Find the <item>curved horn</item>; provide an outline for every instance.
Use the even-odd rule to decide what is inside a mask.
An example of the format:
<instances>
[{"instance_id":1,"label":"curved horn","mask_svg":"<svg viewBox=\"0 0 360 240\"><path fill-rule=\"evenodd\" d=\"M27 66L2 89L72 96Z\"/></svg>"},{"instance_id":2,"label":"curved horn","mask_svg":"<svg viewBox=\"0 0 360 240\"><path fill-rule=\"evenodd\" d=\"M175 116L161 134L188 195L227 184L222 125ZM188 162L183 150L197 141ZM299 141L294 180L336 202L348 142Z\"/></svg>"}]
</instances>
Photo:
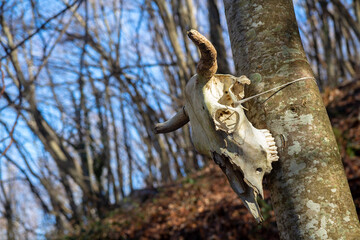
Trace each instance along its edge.
<instances>
[{"instance_id":1,"label":"curved horn","mask_svg":"<svg viewBox=\"0 0 360 240\"><path fill-rule=\"evenodd\" d=\"M154 132L157 134L160 133L168 133L174 131L183 126L189 122L189 118L186 112L185 107L183 107L177 114L170 119L163 123L157 123L155 126Z\"/></svg>"},{"instance_id":2,"label":"curved horn","mask_svg":"<svg viewBox=\"0 0 360 240\"><path fill-rule=\"evenodd\" d=\"M202 76L208 79L210 79L216 72L218 67L217 64L217 54L216 50L210 41L208 40L202 35L197 31L192 29L193 30L191 30L187 32L188 36L194 43L199 49L201 54L200 60L197 67L197 73Z\"/></svg>"}]
</instances>

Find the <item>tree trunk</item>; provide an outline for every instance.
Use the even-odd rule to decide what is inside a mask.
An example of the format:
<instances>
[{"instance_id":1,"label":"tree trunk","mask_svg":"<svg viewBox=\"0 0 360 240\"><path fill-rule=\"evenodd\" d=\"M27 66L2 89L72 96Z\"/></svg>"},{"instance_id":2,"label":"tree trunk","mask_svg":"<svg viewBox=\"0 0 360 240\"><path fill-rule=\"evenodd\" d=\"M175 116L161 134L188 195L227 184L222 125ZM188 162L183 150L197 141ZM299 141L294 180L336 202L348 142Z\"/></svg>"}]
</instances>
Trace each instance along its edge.
<instances>
[{"instance_id":1,"label":"tree trunk","mask_svg":"<svg viewBox=\"0 0 360 240\"><path fill-rule=\"evenodd\" d=\"M208 17L210 25L210 41L214 46L217 51L218 73L226 74L230 74L230 69L227 60L226 56L227 57L224 40L222 33L222 29L220 20L220 16L217 4L217 0L209 0L207 1L208 7L207 5L208 9L209 12Z\"/></svg>"},{"instance_id":2,"label":"tree trunk","mask_svg":"<svg viewBox=\"0 0 360 240\"><path fill-rule=\"evenodd\" d=\"M268 179L272 202L275 212L278 228L282 239L354 239L360 235L360 226L337 146L328 117L316 84L314 80L304 80L290 85L278 91L260 96L250 103L248 115L250 121L258 128L268 128L275 138L278 149L280 160L273 165L273 169ZM313 77L313 73L306 58L301 42L292 3L288 0L224 0L225 9L237 75L247 75L252 82L248 90L248 95L253 95L302 77Z\"/></svg>"}]
</instances>

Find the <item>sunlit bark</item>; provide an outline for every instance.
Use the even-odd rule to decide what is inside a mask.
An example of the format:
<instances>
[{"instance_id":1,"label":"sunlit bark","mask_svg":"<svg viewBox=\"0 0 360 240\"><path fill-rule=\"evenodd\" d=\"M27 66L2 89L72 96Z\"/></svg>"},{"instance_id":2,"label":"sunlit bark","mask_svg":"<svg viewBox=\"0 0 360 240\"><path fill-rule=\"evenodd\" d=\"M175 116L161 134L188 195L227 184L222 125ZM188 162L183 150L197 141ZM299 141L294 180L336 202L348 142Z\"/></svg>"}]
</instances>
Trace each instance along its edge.
<instances>
[{"instance_id":1,"label":"sunlit bark","mask_svg":"<svg viewBox=\"0 0 360 240\"><path fill-rule=\"evenodd\" d=\"M273 94L267 94L257 98L249 104L248 118L258 127L267 127L275 137L280 158L278 163L273 164L274 168L270 174L268 181L271 193L271 197L281 238L286 239L356 239L360 234L359 222L330 123L315 81L308 80L295 83ZM293 8L292 2L287 0L275 1L266 1L224 0L227 20L235 65L237 73L247 75L252 81L247 95L252 95L301 77L312 77L313 73L305 56L300 39Z\"/></svg>"}]
</instances>

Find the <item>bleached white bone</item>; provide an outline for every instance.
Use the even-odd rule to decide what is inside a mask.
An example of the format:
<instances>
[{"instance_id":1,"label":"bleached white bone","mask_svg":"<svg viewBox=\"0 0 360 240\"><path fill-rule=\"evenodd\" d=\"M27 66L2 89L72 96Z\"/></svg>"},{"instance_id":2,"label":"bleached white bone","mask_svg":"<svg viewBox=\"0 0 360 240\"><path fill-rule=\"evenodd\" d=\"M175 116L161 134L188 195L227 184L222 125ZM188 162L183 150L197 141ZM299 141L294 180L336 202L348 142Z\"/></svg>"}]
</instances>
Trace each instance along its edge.
<instances>
[{"instance_id":1,"label":"bleached white bone","mask_svg":"<svg viewBox=\"0 0 360 240\"><path fill-rule=\"evenodd\" d=\"M219 165L227 177L231 186L258 222L263 220L256 198L258 194L263 197L262 181L265 174L270 172L272 168L271 163L278 160L277 151L274 139L268 129L255 129L245 115L241 102L244 97L244 86L252 82L245 76L235 77L228 74L215 74L217 68L216 51L211 43L197 31L192 30L187 33L192 41L198 46L201 53L201 58L197 68L197 74L190 79L185 88L185 108L173 118L163 124L157 125L157 132L168 132L172 129L177 129L181 124L185 125L188 118L192 126L191 138L197 151L210 157Z\"/></svg>"}]
</instances>

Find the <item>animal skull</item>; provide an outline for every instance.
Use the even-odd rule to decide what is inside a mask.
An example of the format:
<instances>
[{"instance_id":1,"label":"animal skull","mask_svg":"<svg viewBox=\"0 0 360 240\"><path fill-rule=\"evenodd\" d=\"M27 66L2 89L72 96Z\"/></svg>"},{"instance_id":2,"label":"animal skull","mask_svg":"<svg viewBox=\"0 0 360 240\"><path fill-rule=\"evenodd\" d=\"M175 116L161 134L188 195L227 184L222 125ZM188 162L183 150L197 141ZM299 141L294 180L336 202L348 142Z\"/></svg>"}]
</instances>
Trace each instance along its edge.
<instances>
[{"instance_id":1,"label":"animal skull","mask_svg":"<svg viewBox=\"0 0 360 240\"><path fill-rule=\"evenodd\" d=\"M192 131L191 135L193 143L197 151L210 157L218 164L226 175L232 187L258 222L262 222L263 219L256 199L258 194L263 198L263 191L262 182L264 174L270 172L272 168L271 163L278 160L277 151L273 137L267 129L257 129L249 122L239 101L244 98L244 86L251 83L247 76L236 77L226 74L215 74L217 68L216 51L212 44L203 36L195 30L190 30L187 35L198 47L201 53L201 58L197 68L197 74L190 79L186 86L185 93L185 106L172 118L166 122L157 124L155 128L155 133L164 133L173 131L181 127L190 121L192 126Z\"/></svg>"}]
</instances>

